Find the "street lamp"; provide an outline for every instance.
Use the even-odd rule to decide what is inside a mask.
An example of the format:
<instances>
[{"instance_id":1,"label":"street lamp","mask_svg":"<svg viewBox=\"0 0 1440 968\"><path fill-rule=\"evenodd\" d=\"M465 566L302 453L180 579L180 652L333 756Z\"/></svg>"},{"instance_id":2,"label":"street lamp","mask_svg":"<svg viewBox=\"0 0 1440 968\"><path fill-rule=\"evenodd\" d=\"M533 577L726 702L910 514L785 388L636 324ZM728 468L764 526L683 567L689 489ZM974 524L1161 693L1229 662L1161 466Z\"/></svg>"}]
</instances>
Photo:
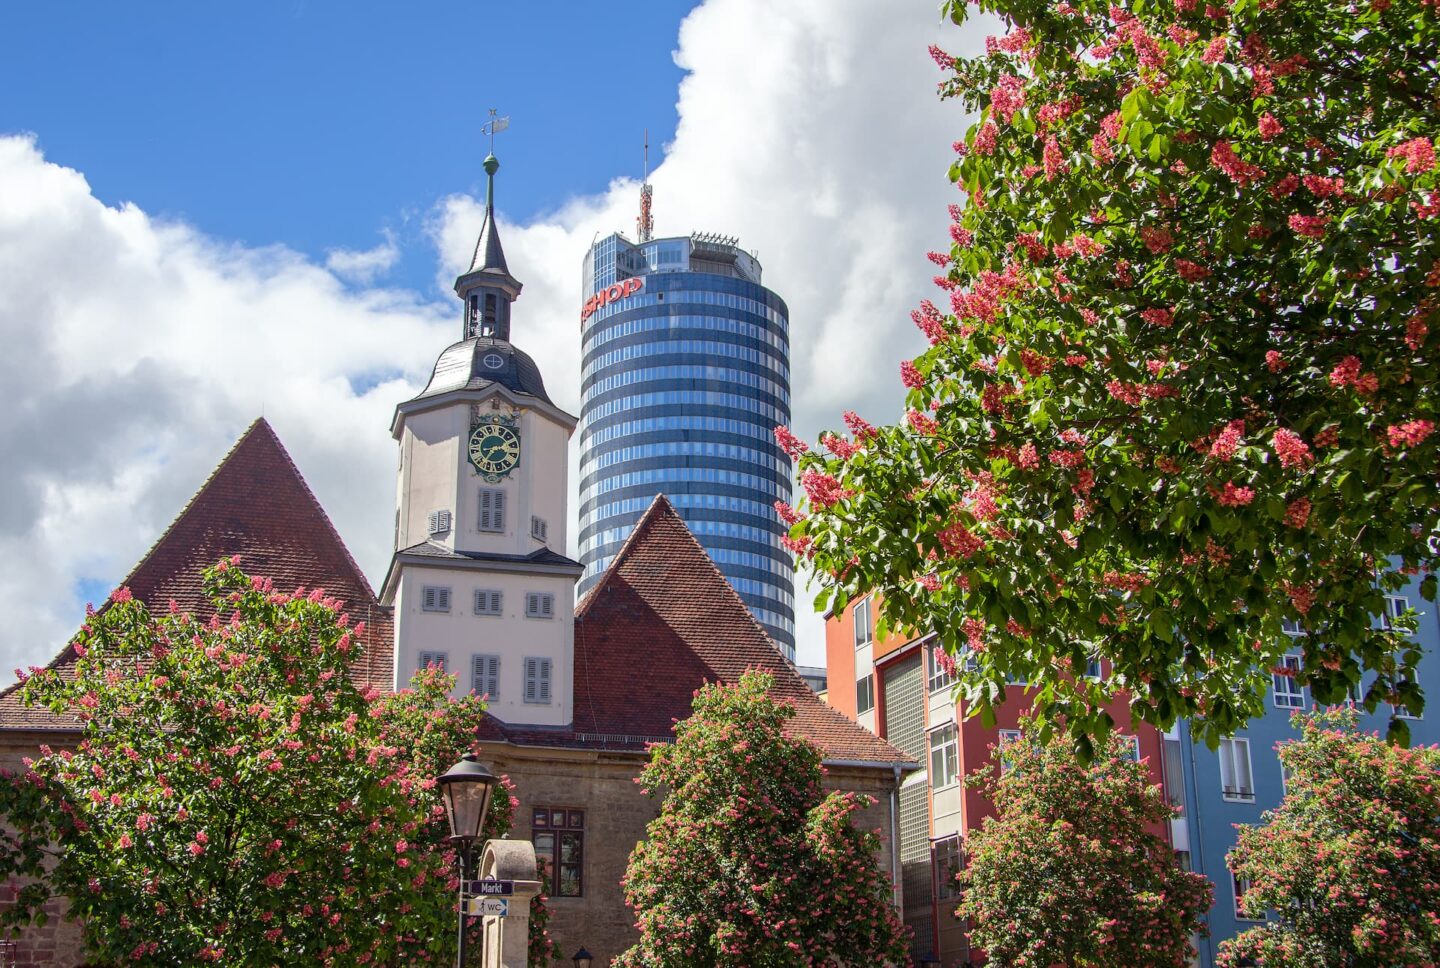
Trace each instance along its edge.
<instances>
[{"instance_id":1,"label":"street lamp","mask_svg":"<svg viewBox=\"0 0 1440 968\"><path fill-rule=\"evenodd\" d=\"M919 968L941 968L942 964L941 960L932 953L929 953L919 961Z\"/></svg>"},{"instance_id":2,"label":"street lamp","mask_svg":"<svg viewBox=\"0 0 1440 968\"><path fill-rule=\"evenodd\" d=\"M473 877L472 862L473 844L480 836L498 778L472 754L467 754L445 774L437 778L450 827L451 841L456 843L460 876L457 968L464 968L466 953L466 926L465 893L466 882Z\"/></svg>"},{"instance_id":3,"label":"street lamp","mask_svg":"<svg viewBox=\"0 0 1440 968\"><path fill-rule=\"evenodd\" d=\"M572 957L572 961L576 968L591 968L593 957L583 945Z\"/></svg>"}]
</instances>

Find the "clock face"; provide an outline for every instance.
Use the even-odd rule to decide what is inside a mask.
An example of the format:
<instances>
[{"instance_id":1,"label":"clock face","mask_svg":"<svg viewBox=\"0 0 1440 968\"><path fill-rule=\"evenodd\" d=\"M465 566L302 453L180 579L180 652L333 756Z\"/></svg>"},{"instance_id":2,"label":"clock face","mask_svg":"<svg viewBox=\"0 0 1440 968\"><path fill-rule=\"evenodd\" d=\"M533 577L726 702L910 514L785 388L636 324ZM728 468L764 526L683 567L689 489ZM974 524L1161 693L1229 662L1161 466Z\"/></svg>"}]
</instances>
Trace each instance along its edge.
<instances>
[{"instance_id":1,"label":"clock face","mask_svg":"<svg viewBox=\"0 0 1440 968\"><path fill-rule=\"evenodd\" d=\"M517 465L520 453L520 438L513 428L501 423L484 423L476 427L469 438L468 453L470 461L484 476L493 481L505 476Z\"/></svg>"}]
</instances>

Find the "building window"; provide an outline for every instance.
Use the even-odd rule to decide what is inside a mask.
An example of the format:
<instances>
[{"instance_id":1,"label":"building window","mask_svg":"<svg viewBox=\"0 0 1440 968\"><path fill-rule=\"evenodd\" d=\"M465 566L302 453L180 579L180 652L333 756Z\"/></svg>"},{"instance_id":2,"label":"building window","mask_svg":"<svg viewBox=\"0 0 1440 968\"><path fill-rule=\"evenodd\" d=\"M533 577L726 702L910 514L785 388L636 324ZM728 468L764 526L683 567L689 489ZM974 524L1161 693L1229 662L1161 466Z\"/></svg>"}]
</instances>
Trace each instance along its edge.
<instances>
[{"instance_id":1,"label":"building window","mask_svg":"<svg viewBox=\"0 0 1440 968\"><path fill-rule=\"evenodd\" d=\"M427 521L427 530L429 535L435 535L447 533L451 530L451 512L447 510L437 510L429 513Z\"/></svg>"},{"instance_id":2,"label":"building window","mask_svg":"<svg viewBox=\"0 0 1440 968\"><path fill-rule=\"evenodd\" d=\"M545 520L537 516L532 516L531 521L531 534L533 538L543 542L548 539L548 526Z\"/></svg>"},{"instance_id":3,"label":"building window","mask_svg":"<svg viewBox=\"0 0 1440 968\"><path fill-rule=\"evenodd\" d=\"M440 651L420 651L418 658L418 669L425 670L433 667L438 671L442 673L446 671L448 657L446 652Z\"/></svg>"},{"instance_id":4,"label":"building window","mask_svg":"<svg viewBox=\"0 0 1440 968\"><path fill-rule=\"evenodd\" d=\"M1254 802L1254 791L1248 740L1243 738L1228 738L1221 740L1219 748L1220 767L1223 796L1225 800L1235 802Z\"/></svg>"},{"instance_id":5,"label":"building window","mask_svg":"<svg viewBox=\"0 0 1440 968\"><path fill-rule=\"evenodd\" d=\"M492 488L481 488L479 492L477 530L484 532L505 532L505 516L506 494L502 489Z\"/></svg>"},{"instance_id":6,"label":"building window","mask_svg":"<svg viewBox=\"0 0 1440 968\"><path fill-rule=\"evenodd\" d=\"M532 842L537 856L550 878L550 894L561 897L580 897L583 893L584 812L580 810L548 807L535 807L532 812Z\"/></svg>"},{"instance_id":7,"label":"building window","mask_svg":"<svg viewBox=\"0 0 1440 968\"><path fill-rule=\"evenodd\" d=\"M450 588L445 586L422 586L422 610L438 612L448 612L450 608Z\"/></svg>"},{"instance_id":8,"label":"building window","mask_svg":"<svg viewBox=\"0 0 1440 968\"><path fill-rule=\"evenodd\" d=\"M1385 598L1385 608L1382 620L1382 626L1387 629L1394 629L1396 620L1402 617L1409 609L1408 597L1388 595Z\"/></svg>"},{"instance_id":9,"label":"building window","mask_svg":"<svg viewBox=\"0 0 1440 968\"><path fill-rule=\"evenodd\" d=\"M1181 741L1177 738L1166 737L1163 741L1164 761L1164 790L1169 803L1176 811L1176 816L1183 816L1185 811L1185 792Z\"/></svg>"},{"instance_id":10,"label":"building window","mask_svg":"<svg viewBox=\"0 0 1440 968\"><path fill-rule=\"evenodd\" d=\"M489 589L476 589L474 595L474 614L481 615L498 616L502 614L503 596L501 590Z\"/></svg>"},{"instance_id":11,"label":"building window","mask_svg":"<svg viewBox=\"0 0 1440 968\"><path fill-rule=\"evenodd\" d=\"M1007 748L1013 744L1020 742L1022 738L1021 730L1003 729L998 731L998 740L995 754L998 756L1002 772L1007 772L1013 767L1013 761L1006 752Z\"/></svg>"},{"instance_id":12,"label":"building window","mask_svg":"<svg viewBox=\"0 0 1440 968\"><path fill-rule=\"evenodd\" d=\"M526 617L535 618L550 619L554 617L554 595L550 593L526 592Z\"/></svg>"},{"instance_id":13,"label":"building window","mask_svg":"<svg viewBox=\"0 0 1440 968\"><path fill-rule=\"evenodd\" d=\"M1304 634L1303 627L1298 619L1282 619L1281 623L1282 631L1288 635L1295 636Z\"/></svg>"},{"instance_id":14,"label":"building window","mask_svg":"<svg viewBox=\"0 0 1440 968\"><path fill-rule=\"evenodd\" d=\"M487 697L492 700L497 699L499 695L499 675L500 657L495 655L474 655L472 661L472 690L476 695Z\"/></svg>"},{"instance_id":15,"label":"building window","mask_svg":"<svg viewBox=\"0 0 1440 968\"><path fill-rule=\"evenodd\" d=\"M940 644L936 643L926 648L927 678L928 690L932 693L950 689L956 680L956 667L954 659L948 655Z\"/></svg>"},{"instance_id":16,"label":"building window","mask_svg":"<svg viewBox=\"0 0 1440 968\"><path fill-rule=\"evenodd\" d=\"M950 724L930 732L930 782L933 790L954 785L958 780L958 754L957 731L954 724Z\"/></svg>"},{"instance_id":17,"label":"building window","mask_svg":"<svg viewBox=\"0 0 1440 968\"><path fill-rule=\"evenodd\" d=\"M875 705L874 682L873 674L869 674L857 681L857 714L863 714L873 709Z\"/></svg>"},{"instance_id":18,"label":"building window","mask_svg":"<svg viewBox=\"0 0 1440 968\"><path fill-rule=\"evenodd\" d=\"M1124 759L1138 763L1141 758L1140 745L1138 736L1131 735L1122 737L1125 741L1121 754Z\"/></svg>"},{"instance_id":19,"label":"building window","mask_svg":"<svg viewBox=\"0 0 1440 968\"><path fill-rule=\"evenodd\" d=\"M525 667L525 681L524 702L534 704L549 704L551 700L551 658L528 657L524 659Z\"/></svg>"},{"instance_id":20,"label":"building window","mask_svg":"<svg viewBox=\"0 0 1440 968\"><path fill-rule=\"evenodd\" d=\"M1087 660L1085 672L1085 677L1097 682L1103 680L1103 673L1101 661L1099 657L1092 657Z\"/></svg>"},{"instance_id":21,"label":"building window","mask_svg":"<svg viewBox=\"0 0 1440 968\"><path fill-rule=\"evenodd\" d=\"M962 868L961 840L957 834L936 841L932 844L933 864L936 880L935 888L937 899L944 900L956 897L960 894L956 878Z\"/></svg>"},{"instance_id":22,"label":"building window","mask_svg":"<svg viewBox=\"0 0 1440 968\"><path fill-rule=\"evenodd\" d=\"M1243 899L1245 895L1251 888L1251 883L1248 879L1242 878L1232 872L1232 888L1234 900L1234 909L1237 919L1245 921L1263 921L1265 918L1257 918L1246 915L1243 910Z\"/></svg>"},{"instance_id":23,"label":"building window","mask_svg":"<svg viewBox=\"0 0 1440 968\"><path fill-rule=\"evenodd\" d=\"M856 649L869 644L873 641L873 632L871 599L867 597L859 602L855 607L853 614L855 637L855 645Z\"/></svg>"},{"instance_id":24,"label":"building window","mask_svg":"<svg viewBox=\"0 0 1440 968\"><path fill-rule=\"evenodd\" d=\"M1300 709L1304 707L1304 699L1303 688L1297 680L1301 666L1301 657L1293 655L1285 655L1280 658L1280 662L1272 672L1275 705L1279 708L1292 709Z\"/></svg>"}]
</instances>

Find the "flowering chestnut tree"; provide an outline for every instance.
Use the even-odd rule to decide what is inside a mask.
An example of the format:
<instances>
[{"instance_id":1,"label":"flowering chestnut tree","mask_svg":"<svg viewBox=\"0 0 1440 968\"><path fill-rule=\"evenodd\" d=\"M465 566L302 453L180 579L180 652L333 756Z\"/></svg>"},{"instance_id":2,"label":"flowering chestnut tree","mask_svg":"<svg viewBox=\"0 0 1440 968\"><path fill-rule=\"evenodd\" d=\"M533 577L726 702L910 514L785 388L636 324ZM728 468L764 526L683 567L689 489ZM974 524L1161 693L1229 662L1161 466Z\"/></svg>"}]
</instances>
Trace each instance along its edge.
<instances>
[{"instance_id":1,"label":"flowering chestnut tree","mask_svg":"<svg viewBox=\"0 0 1440 968\"><path fill-rule=\"evenodd\" d=\"M1155 832L1174 814L1159 787L1151 783L1145 764L1129 759L1129 739L1113 733L1088 764L1080 762L1060 737L1042 741L1033 725L1027 725L1021 737L995 750L996 767L970 775L966 784L983 787L998 811L966 838L967 865L957 877L963 896L956 915L970 922L970 944L987 952L992 964L1039 968L1060 964L1080 968L1184 968L1192 958L1191 935L1202 929L1202 917L1211 905L1213 889L1204 875L1184 870L1170 846Z\"/></svg>"},{"instance_id":2,"label":"flowering chestnut tree","mask_svg":"<svg viewBox=\"0 0 1440 968\"><path fill-rule=\"evenodd\" d=\"M83 732L75 750L49 751L0 784L0 809L7 832L0 840L0 875L28 880L2 918L12 927L43 920L48 897L64 896L96 959L157 964L238 963L428 963L453 950L457 879L433 777L471 747L483 702L473 697L450 702L451 680L433 671L418 676L412 689L386 698L354 684L348 675L362 632L323 591L281 593L265 579L247 577L231 559L205 572L205 586L215 611L205 622L175 608L157 616L121 588L73 639L74 676L36 669L23 685L23 700L81 720ZM492 834L508 829L513 803L500 795L491 822Z\"/></svg>"},{"instance_id":3,"label":"flowering chestnut tree","mask_svg":"<svg viewBox=\"0 0 1440 968\"><path fill-rule=\"evenodd\" d=\"M822 794L821 753L807 741L786 736L783 729L795 710L766 695L772 678L752 670L735 686L707 685L696 693L693 715L675 726L676 743L656 745L639 781L651 796L666 791L660 814L632 854L624 883L627 902L635 909L642 939L614 962L626 968L742 968L898 964L907 960L907 936L892 905L890 882L876 864L879 834L855 829L850 817L871 804L868 797L840 793Z\"/></svg>"},{"instance_id":4,"label":"flowering chestnut tree","mask_svg":"<svg viewBox=\"0 0 1440 968\"><path fill-rule=\"evenodd\" d=\"M1398 749L1356 729L1354 713L1339 711L1296 717L1302 738L1279 745L1279 756L1287 772L1285 800L1258 826L1242 826L1228 861L1234 873L1250 883L1241 901L1247 913L1258 918L1274 911L1273 919L1221 944L1220 964L1233 967L1247 958L1254 964L1317 968L1433 964L1440 947L1440 748Z\"/></svg>"},{"instance_id":5,"label":"flowering chestnut tree","mask_svg":"<svg viewBox=\"0 0 1440 968\"><path fill-rule=\"evenodd\" d=\"M936 632L949 651L969 650L976 662L962 684L966 700L981 710L1001 700L1007 673L1033 683L1035 708L1050 725L1064 721L1082 750L1109 728L1106 700L1123 692L1135 717L1163 727L1185 716L1212 742L1260 712L1266 678L1289 643L1279 632L1287 620L1309 626L1299 678L1323 702L1336 701L1370 669L1367 709L1390 702L1418 714L1417 653L1379 623L1384 593L1415 573L1432 601L1440 495L1436 483L1436 325L1440 302L1440 181L1435 162L1440 16L1435 0L1155 0L979 0L1008 27L973 59L931 51L947 75L940 89L978 115L959 141L949 175L969 201L952 207L951 248L931 254L944 298L913 313L931 348L900 368L909 410L901 424L877 428L848 413L849 435L826 433L813 451L782 429L779 436L798 460L806 507L778 509L793 525L789 540L825 583L821 609L879 590L887 625ZM1115 668L1104 684L1075 674L1097 655ZM952 20L967 19L966 3L949 0Z\"/></svg>"}]
</instances>

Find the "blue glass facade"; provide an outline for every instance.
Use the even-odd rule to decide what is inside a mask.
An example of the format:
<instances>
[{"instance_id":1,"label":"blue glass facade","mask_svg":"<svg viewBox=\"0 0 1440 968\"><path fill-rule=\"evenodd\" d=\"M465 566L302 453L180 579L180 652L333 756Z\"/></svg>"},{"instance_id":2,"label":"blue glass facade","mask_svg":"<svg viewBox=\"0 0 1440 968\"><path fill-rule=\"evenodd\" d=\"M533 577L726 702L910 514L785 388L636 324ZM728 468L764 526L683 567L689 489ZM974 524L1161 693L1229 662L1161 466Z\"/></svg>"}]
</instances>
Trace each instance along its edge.
<instances>
[{"instance_id":1,"label":"blue glass facade","mask_svg":"<svg viewBox=\"0 0 1440 968\"><path fill-rule=\"evenodd\" d=\"M795 645L793 559L780 543L786 531L773 509L774 501L792 502L791 464L774 440L773 427L790 423L788 312L783 300L760 284L760 265L728 239L700 236L657 239L637 244L617 234L598 241L585 258L582 284L587 316L582 321L582 405L580 427L580 558L586 569L579 588L582 594L596 582L655 495L663 492L781 650L793 661Z\"/></svg>"},{"instance_id":2,"label":"blue glass facade","mask_svg":"<svg viewBox=\"0 0 1440 968\"><path fill-rule=\"evenodd\" d=\"M1236 840L1235 824L1261 825L1265 811L1278 807L1286 792L1276 744L1298 738L1299 732L1289 723L1294 711L1314 709L1314 698L1285 675L1273 675L1265 716L1252 720L1245 729L1213 751L1190 735L1182 722L1167 743L1166 781L1173 802L1183 803L1184 815L1176 825L1176 848L1188 851L1191 868L1205 874L1215 886L1215 901L1208 918L1211 936L1198 942L1201 966L1214 967L1220 942L1256 925L1237 913L1237 886L1225 863ZM1440 623L1432 604L1423 600L1415 581L1386 604L1398 613L1413 607L1420 617L1414 638L1424 654L1418 671L1419 684L1428 697L1440 696ZM1422 718L1408 720L1412 746L1440 743L1440 715L1427 711ZM1382 704L1375 713L1361 713L1360 728L1385 734L1391 708ZM1298 663L1301 632L1297 627L1293 652ZM1183 791L1177 791L1176 774L1183 780Z\"/></svg>"}]
</instances>

